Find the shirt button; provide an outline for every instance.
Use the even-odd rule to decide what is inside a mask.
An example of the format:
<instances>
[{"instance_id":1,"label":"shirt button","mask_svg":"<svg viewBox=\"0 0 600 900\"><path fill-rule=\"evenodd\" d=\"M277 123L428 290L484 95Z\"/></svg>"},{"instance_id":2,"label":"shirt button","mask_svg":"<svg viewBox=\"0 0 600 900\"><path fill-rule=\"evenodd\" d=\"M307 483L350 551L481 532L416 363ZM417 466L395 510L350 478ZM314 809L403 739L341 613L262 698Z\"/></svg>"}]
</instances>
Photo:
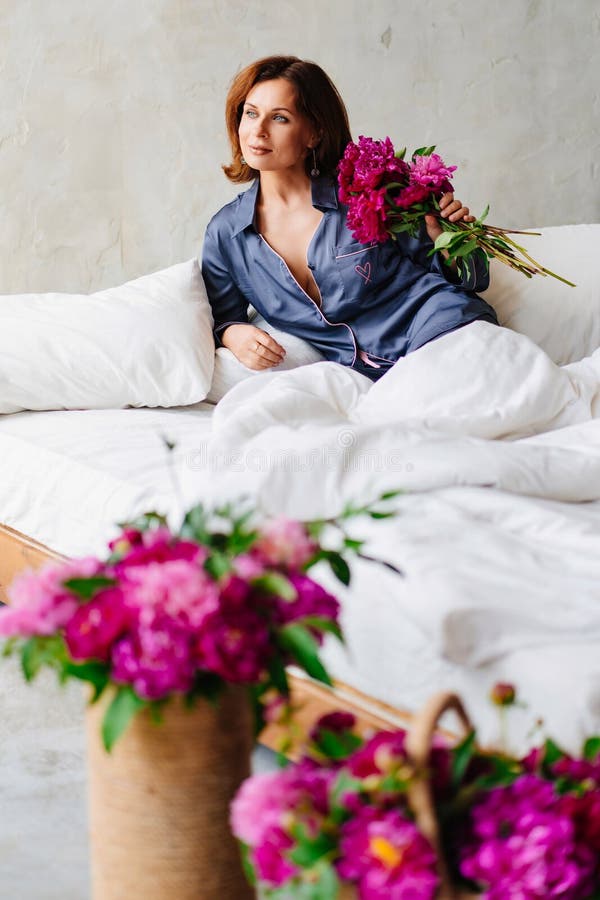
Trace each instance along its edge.
<instances>
[{"instance_id":1,"label":"shirt button","mask_svg":"<svg viewBox=\"0 0 600 900\"><path fill-rule=\"evenodd\" d=\"M308 267L311 271L314 270L315 267L314 264L312 264L308 263Z\"/></svg>"}]
</instances>

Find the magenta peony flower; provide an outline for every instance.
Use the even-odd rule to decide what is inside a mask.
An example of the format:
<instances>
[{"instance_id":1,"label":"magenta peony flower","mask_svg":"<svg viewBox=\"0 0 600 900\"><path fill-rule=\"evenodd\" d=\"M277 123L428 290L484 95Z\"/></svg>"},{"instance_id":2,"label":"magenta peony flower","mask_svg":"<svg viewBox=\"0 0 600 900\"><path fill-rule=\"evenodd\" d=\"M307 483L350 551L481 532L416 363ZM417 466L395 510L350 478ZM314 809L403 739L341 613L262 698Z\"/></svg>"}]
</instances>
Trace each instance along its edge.
<instances>
[{"instance_id":1,"label":"magenta peony flower","mask_svg":"<svg viewBox=\"0 0 600 900\"><path fill-rule=\"evenodd\" d=\"M311 616L323 618L338 622L340 607L339 601L319 584L306 575L299 573L292 573L288 577L296 592L296 598L292 601L279 600L277 604L276 617L280 623L286 623L302 619ZM321 633L314 632L316 638L321 642L323 637Z\"/></svg>"},{"instance_id":2,"label":"magenta peony flower","mask_svg":"<svg viewBox=\"0 0 600 900\"><path fill-rule=\"evenodd\" d=\"M313 741L318 741L320 734L324 731L328 731L337 734L341 734L352 730L356 724L356 719L353 714L341 711L334 711L320 717L311 730L308 738Z\"/></svg>"},{"instance_id":3,"label":"magenta peony flower","mask_svg":"<svg viewBox=\"0 0 600 900\"><path fill-rule=\"evenodd\" d=\"M435 855L432 848L413 823L395 809L385 811L366 806L352 819L342 826L340 845L341 856L337 864L339 875L345 880L356 883L360 900L433 900L438 883Z\"/></svg>"},{"instance_id":4,"label":"magenta peony flower","mask_svg":"<svg viewBox=\"0 0 600 900\"><path fill-rule=\"evenodd\" d=\"M63 563L50 563L37 572L27 571L18 576L12 584L8 592L11 605L0 610L0 635L7 637L14 636L28 637L36 635L49 635L54 633L66 624L78 608L80 600L63 586L65 582L71 579L92 577L101 572L102 564L99 560L90 557Z\"/></svg>"},{"instance_id":5,"label":"magenta peony flower","mask_svg":"<svg viewBox=\"0 0 600 900\"><path fill-rule=\"evenodd\" d=\"M442 158L438 154L434 153L428 156L419 155L414 157L409 167L410 171L409 176L411 184L427 188L429 192L440 193L453 188L449 185L449 181L452 177L452 173L456 170L456 166L446 166Z\"/></svg>"},{"instance_id":6,"label":"magenta peony flower","mask_svg":"<svg viewBox=\"0 0 600 900\"><path fill-rule=\"evenodd\" d=\"M280 887L300 872L299 867L292 863L286 854L294 845L293 839L282 830L276 828L271 830L264 842L257 847L252 855L258 877L263 883L273 887Z\"/></svg>"},{"instance_id":7,"label":"magenta peony flower","mask_svg":"<svg viewBox=\"0 0 600 900\"><path fill-rule=\"evenodd\" d=\"M125 604L122 592L119 587L110 587L98 593L92 600L79 605L65 626L65 640L72 658L78 660L94 659L104 661L109 659L114 642L126 633L133 621L132 611Z\"/></svg>"},{"instance_id":8,"label":"magenta peony flower","mask_svg":"<svg viewBox=\"0 0 600 900\"><path fill-rule=\"evenodd\" d=\"M361 135L357 144L352 142L348 144L338 168L339 196L342 203L351 203L354 192L371 191L393 182L406 182L410 167L405 161L395 157L394 147L389 137L382 141L375 140Z\"/></svg>"},{"instance_id":9,"label":"magenta peony flower","mask_svg":"<svg viewBox=\"0 0 600 900\"><path fill-rule=\"evenodd\" d=\"M495 788L474 804L470 813L470 836L461 854L460 873L485 887L484 897L488 900L504 900L508 897L518 897L527 900L559 897L565 900L582 900L591 890L595 866L594 855L587 845L577 840L573 821L561 808L560 800L552 784L531 775L523 775L510 786Z\"/></svg>"},{"instance_id":10,"label":"magenta peony flower","mask_svg":"<svg viewBox=\"0 0 600 900\"><path fill-rule=\"evenodd\" d=\"M401 190L395 195L394 200L395 204L402 209L408 209L414 204L419 203L426 199L431 193L429 189L420 185L411 184Z\"/></svg>"},{"instance_id":11,"label":"magenta peony flower","mask_svg":"<svg viewBox=\"0 0 600 900\"><path fill-rule=\"evenodd\" d=\"M205 618L195 638L195 650L199 666L217 674L229 681L246 683L258 680L264 671L273 650L267 621L260 611L251 585L236 576L231 576L221 588L218 608Z\"/></svg>"},{"instance_id":12,"label":"magenta peony flower","mask_svg":"<svg viewBox=\"0 0 600 900\"><path fill-rule=\"evenodd\" d=\"M402 730L396 731L381 731L376 734L348 758L346 765L351 775L363 779L374 775L379 776L388 774L406 761L405 744L406 732Z\"/></svg>"},{"instance_id":13,"label":"magenta peony flower","mask_svg":"<svg viewBox=\"0 0 600 900\"><path fill-rule=\"evenodd\" d=\"M279 566L289 569L301 569L314 555L318 547L317 543L310 537L302 523L281 516L268 522L261 530L261 536L252 548L252 553L268 565Z\"/></svg>"},{"instance_id":14,"label":"magenta peony flower","mask_svg":"<svg viewBox=\"0 0 600 900\"><path fill-rule=\"evenodd\" d=\"M161 619L157 617L150 626L140 625L134 630L115 644L112 651L112 677L116 683L131 684L140 697L150 700L160 699L173 692L188 692L192 687L197 666L192 637L188 629L183 627L172 619L165 616Z\"/></svg>"},{"instance_id":15,"label":"magenta peony flower","mask_svg":"<svg viewBox=\"0 0 600 900\"><path fill-rule=\"evenodd\" d=\"M387 226L386 188L363 193L351 199L347 216L347 224L357 241L366 244L374 241L378 243L385 243L389 238Z\"/></svg>"},{"instance_id":16,"label":"magenta peony flower","mask_svg":"<svg viewBox=\"0 0 600 900\"><path fill-rule=\"evenodd\" d=\"M136 566L143 566L150 562L159 563L177 560L186 560L190 562L196 562L200 567L209 554L207 548L190 541L175 538L166 526L142 532L140 540L131 536L141 534L133 530L126 530L123 534L128 543L129 549L116 565L117 571ZM118 538L113 542L116 548L119 542Z\"/></svg>"},{"instance_id":17,"label":"magenta peony flower","mask_svg":"<svg viewBox=\"0 0 600 900\"><path fill-rule=\"evenodd\" d=\"M577 838L590 848L596 856L597 875L600 879L600 789L591 790L580 796L572 795L566 795L561 798L558 805L560 812L567 816L574 824Z\"/></svg>"}]
</instances>

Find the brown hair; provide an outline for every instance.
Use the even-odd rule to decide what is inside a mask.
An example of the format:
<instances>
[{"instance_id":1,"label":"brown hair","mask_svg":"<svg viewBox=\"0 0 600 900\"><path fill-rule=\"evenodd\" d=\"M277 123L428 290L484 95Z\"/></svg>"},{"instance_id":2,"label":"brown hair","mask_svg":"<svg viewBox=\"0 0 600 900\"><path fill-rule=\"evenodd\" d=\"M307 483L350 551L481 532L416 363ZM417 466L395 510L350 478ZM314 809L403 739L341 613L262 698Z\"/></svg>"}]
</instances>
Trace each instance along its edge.
<instances>
[{"instance_id":1,"label":"brown hair","mask_svg":"<svg viewBox=\"0 0 600 900\"><path fill-rule=\"evenodd\" d=\"M226 103L226 124L232 152L232 163L222 167L228 179L236 183L243 183L255 179L259 173L243 162L238 134L244 102L252 87L259 82L281 78L288 80L295 87L298 111L308 119L321 136L319 144L315 149L318 168L322 174L333 177L337 166L351 137L347 112L340 94L326 73L315 63L292 56L270 56L259 60L248 66L235 77L228 92ZM308 175L312 167L312 153L306 159L306 171Z\"/></svg>"}]
</instances>

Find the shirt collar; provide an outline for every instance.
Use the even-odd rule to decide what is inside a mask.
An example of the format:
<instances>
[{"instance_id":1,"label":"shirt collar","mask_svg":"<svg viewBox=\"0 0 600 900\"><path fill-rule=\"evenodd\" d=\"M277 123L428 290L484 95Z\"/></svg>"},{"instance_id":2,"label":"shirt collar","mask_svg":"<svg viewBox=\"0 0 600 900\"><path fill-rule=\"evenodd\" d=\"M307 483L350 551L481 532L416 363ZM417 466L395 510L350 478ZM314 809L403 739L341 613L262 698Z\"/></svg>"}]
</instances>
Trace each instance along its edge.
<instances>
[{"instance_id":1,"label":"shirt collar","mask_svg":"<svg viewBox=\"0 0 600 900\"><path fill-rule=\"evenodd\" d=\"M237 212L235 228L232 233L233 238L254 223L256 205L259 187L259 178L256 178L249 189L240 195L240 200ZM324 176L311 180L312 205L317 208L328 209L337 209L338 205L337 192L335 181Z\"/></svg>"}]
</instances>

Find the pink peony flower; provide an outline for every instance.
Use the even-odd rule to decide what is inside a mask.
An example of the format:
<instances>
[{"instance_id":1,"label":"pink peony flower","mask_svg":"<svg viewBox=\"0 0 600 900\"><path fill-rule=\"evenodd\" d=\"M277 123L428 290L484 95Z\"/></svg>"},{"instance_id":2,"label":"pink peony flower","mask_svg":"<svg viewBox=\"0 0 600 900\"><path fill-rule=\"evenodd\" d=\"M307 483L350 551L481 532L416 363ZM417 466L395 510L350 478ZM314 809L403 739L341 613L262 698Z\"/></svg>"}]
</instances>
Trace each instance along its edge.
<instances>
[{"instance_id":1,"label":"pink peony flower","mask_svg":"<svg viewBox=\"0 0 600 900\"><path fill-rule=\"evenodd\" d=\"M252 551L259 559L268 565L279 566L289 569L301 569L314 555L318 547L317 543L310 537L302 523L281 516L267 523L261 530L261 537L253 546Z\"/></svg>"},{"instance_id":2,"label":"pink peony flower","mask_svg":"<svg viewBox=\"0 0 600 900\"><path fill-rule=\"evenodd\" d=\"M112 678L118 683L131 684L140 697L150 700L160 699L173 692L188 692L192 687L196 670L196 663L192 637L188 629L180 625L170 618L155 619L151 626L140 626L115 644L112 651Z\"/></svg>"},{"instance_id":3,"label":"pink peony flower","mask_svg":"<svg viewBox=\"0 0 600 900\"><path fill-rule=\"evenodd\" d=\"M102 564L99 560L90 557L62 563L51 563L36 572L30 570L18 575L7 592L12 604L0 610L0 635L8 637L13 636L29 637L36 635L49 635L54 633L68 622L78 608L80 599L65 588L63 583L71 579L92 577L101 572Z\"/></svg>"},{"instance_id":4,"label":"pink peony flower","mask_svg":"<svg viewBox=\"0 0 600 900\"><path fill-rule=\"evenodd\" d=\"M124 602L123 595L119 587L112 587L103 590L91 600L79 605L65 627L65 640L72 658L76 660L94 659L104 661L109 659L112 646L117 639L125 634L132 623L132 614Z\"/></svg>"},{"instance_id":5,"label":"pink peony flower","mask_svg":"<svg viewBox=\"0 0 600 900\"><path fill-rule=\"evenodd\" d=\"M271 830L281 828L289 817L288 812L294 809L299 802L301 794L301 787L292 767L282 770L254 775L243 782L232 803L230 820L232 829L237 838L253 848L263 843Z\"/></svg>"},{"instance_id":6,"label":"pink peony flower","mask_svg":"<svg viewBox=\"0 0 600 900\"><path fill-rule=\"evenodd\" d=\"M438 154L434 153L428 156L419 155L414 158L410 165L410 172L409 176L411 184L418 185L435 193L442 192L448 189L449 181L452 177L452 173L456 170L456 166L446 166L442 158Z\"/></svg>"},{"instance_id":7,"label":"pink peony flower","mask_svg":"<svg viewBox=\"0 0 600 900\"><path fill-rule=\"evenodd\" d=\"M341 856L337 864L339 875L345 880L356 883L360 900L433 900L438 882L435 855L432 848L413 823L395 809L385 811L366 806L356 814L354 818L342 826L340 846Z\"/></svg>"},{"instance_id":8,"label":"pink peony flower","mask_svg":"<svg viewBox=\"0 0 600 900\"><path fill-rule=\"evenodd\" d=\"M470 838L461 853L460 872L484 887L486 900L504 900L508 897L518 897L524 900L559 897L565 900L580 900L591 891L595 866L594 855L586 845L577 839L573 822L564 811L552 784L531 775L523 775L510 786L494 788L473 805L470 815Z\"/></svg>"},{"instance_id":9,"label":"pink peony flower","mask_svg":"<svg viewBox=\"0 0 600 900\"><path fill-rule=\"evenodd\" d=\"M158 562L149 560L142 565L128 567L121 572L122 584L127 604L138 611L140 622L144 625L150 625L156 617L169 616L192 629L200 628L205 618L219 607L219 587L201 566L196 559L176 558Z\"/></svg>"},{"instance_id":10,"label":"pink peony flower","mask_svg":"<svg viewBox=\"0 0 600 900\"><path fill-rule=\"evenodd\" d=\"M295 824L300 823L309 833L316 837L329 808L328 795L332 774L305 760L292 767L277 772L260 774L252 777L243 783L234 799L231 809L231 827L235 836L251 848L251 857L260 880L269 885L279 887L300 872L300 868L290 861L289 852L296 844L291 834Z\"/></svg>"}]
</instances>

